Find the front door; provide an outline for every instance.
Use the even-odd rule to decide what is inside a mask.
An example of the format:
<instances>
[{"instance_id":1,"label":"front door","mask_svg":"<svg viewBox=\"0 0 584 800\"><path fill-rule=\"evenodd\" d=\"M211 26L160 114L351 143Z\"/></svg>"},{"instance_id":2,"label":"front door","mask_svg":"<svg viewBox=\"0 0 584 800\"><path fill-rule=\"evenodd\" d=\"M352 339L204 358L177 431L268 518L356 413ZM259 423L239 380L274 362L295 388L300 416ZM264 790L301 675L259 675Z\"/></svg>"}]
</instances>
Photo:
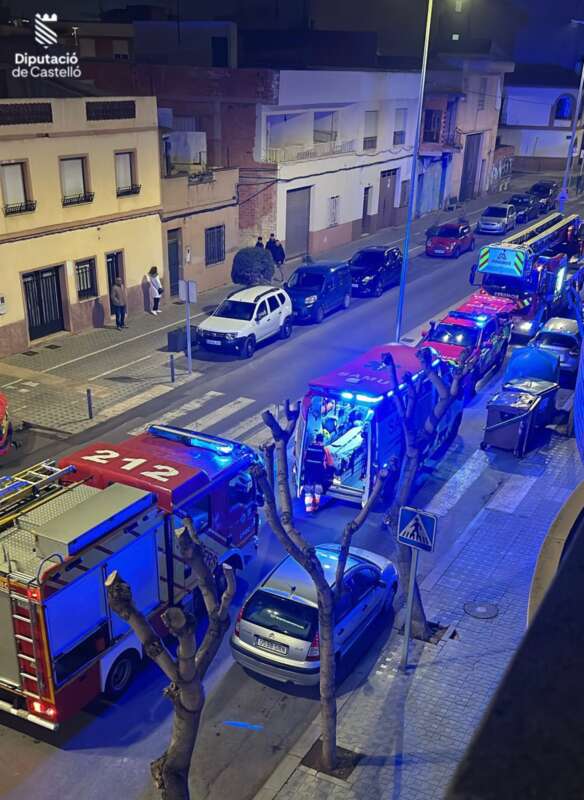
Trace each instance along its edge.
<instances>
[{"instance_id":1,"label":"front door","mask_svg":"<svg viewBox=\"0 0 584 800\"><path fill-rule=\"evenodd\" d=\"M110 313L114 315L114 309L111 300L111 290L117 277L121 277L123 281L123 268L122 251L116 251L106 255L106 262L108 282L108 294L110 297Z\"/></svg>"},{"instance_id":2,"label":"front door","mask_svg":"<svg viewBox=\"0 0 584 800\"><path fill-rule=\"evenodd\" d=\"M309 253L309 230L310 208L310 187L286 191L286 253L288 258L305 255Z\"/></svg>"},{"instance_id":3,"label":"front door","mask_svg":"<svg viewBox=\"0 0 584 800\"><path fill-rule=\"evenodd\" d=\"M181 229L168 230L167 237L168 271L169 271L169 290L171 296L177 296L179 292L180 268L181 240Z\"/></svg>"},{"instance_id":4,"label":"front door","mask_svg":"<svg viewBox=\"0 0 584 800\"><path fill-rule=\"evenodd\" d=\"M397 169L382 171L380 177L379 202L378 211L378 228L388 227L394 224L394 213L395 197L397 177Z\"/></svg>"},{"instance_id":5,"label":"front door","mask_svg":"<svg viewBox=\"0 0 584 800\"><path fill-rule=\"evenodd\" d=\"M466 135L460 193L459 198L461 201L473 198L475 194L475 186L481 140L481 133Z\"/></svg>"},{"instance_id":6,"label":"front door","mask_svg":"<svg viewBox=\"0 0 584 800\"><path fill-rule=\"evenodd\" d=\"M370 217L369 212L370 195L371 187L367 186L368 187L364 187L363 195L362 218L362 232L365 233L369 231L369 221Z\"/></svg>"},{"instance_id":7,"label":"front door","mask_svg":"<svg viewBox=\"0 0 584 800\"><path fill-rule=\"evenodd\" d=\"M29 335L31 340L36 339L55 333L64 329L64 321L60 285L60 267L53 267L24 274L22 279L24 288L27 312Z\"/></svg>"}]
</instances>

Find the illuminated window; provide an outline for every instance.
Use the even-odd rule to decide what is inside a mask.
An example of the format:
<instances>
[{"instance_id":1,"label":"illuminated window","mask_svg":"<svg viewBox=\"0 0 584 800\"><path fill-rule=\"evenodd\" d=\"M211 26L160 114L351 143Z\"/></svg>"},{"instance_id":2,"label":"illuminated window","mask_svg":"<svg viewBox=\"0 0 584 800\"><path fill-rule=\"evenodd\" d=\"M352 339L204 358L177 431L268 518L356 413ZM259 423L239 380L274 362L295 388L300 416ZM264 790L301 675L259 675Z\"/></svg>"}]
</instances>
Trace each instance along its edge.
<instances>
[{"instance_id":1,"label":"illuminated window","mask_svg":"<svg viewBox=\"0 0 584 800\"><path fill-rule=\"evenodd\" d=\"M454 41L458 41L460 38L460 34L456 33L453 33L452 36L452 40Z\"/></svg>"},{"instance_id":2,"label":"illuminated window","mask_svg":"<svg viewBox=\"0 0 584 800\"><path fill-rule=\"evenodd\" d=\"M454 10L459 13L462 12L463 6L463 0L455 0L455 6Z\"/></svg>"}]
</instances>

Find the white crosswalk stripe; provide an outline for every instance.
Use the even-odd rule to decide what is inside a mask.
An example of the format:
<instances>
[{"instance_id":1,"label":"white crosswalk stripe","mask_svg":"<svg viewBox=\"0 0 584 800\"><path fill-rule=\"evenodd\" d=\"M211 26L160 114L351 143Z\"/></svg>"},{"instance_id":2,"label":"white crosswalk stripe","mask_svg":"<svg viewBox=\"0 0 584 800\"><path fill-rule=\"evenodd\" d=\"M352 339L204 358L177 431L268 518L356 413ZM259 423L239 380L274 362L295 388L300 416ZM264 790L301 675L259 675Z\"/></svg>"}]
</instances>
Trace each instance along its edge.
<instances>
[{"instance_id":1,"label":"white crosswalk stripe","mask_svg":"<svg viewBox=\"0 0 584 800\"><path fill-rule=\"evenodd\" d=\"M159 424L164 425L175 421L190 412L198 410L203 406L217 398L223 396L223 392L209 391L200 397L187 402L177 408L164 413L155 418L151 422L128 431L128 435L136 435L143 432L147 424Z\"/></svg>"},{"instance_id":2,"label":"white crosswalk stripe","mask_svg":"<svg viewBox=\"0 0 584 800\"><path fill-rule=\"evenodd\" d=\"M225 404L206 415L202 417L195 417L182 424L182 427L195 429L202 431L212 427L241 410L256 402L253 398L239 397L229 403Z\"/></svg>"}]
</instances>

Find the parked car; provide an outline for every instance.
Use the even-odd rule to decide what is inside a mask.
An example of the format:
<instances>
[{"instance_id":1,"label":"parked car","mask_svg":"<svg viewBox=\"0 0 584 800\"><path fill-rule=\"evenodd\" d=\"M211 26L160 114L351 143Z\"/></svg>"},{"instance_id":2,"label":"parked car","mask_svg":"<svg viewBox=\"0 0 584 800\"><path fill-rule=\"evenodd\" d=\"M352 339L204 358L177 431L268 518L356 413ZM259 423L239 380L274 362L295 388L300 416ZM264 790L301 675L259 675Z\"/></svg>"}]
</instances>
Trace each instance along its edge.
<instances>
[{"instance_id":1,"label":"parked car","mask_svg":"<svg viewBox=\"0 0 584 800\"><path fill-rule=\"evenodd\" d=\"M231 641L233 656L240 665L252 671L278 681L311 686L319 682L320 654L317 597L313 582L308 573L289 555L275 567L252 592L239 611ZM370 624L379 616L391 608L398 581L397 572L392 562L377 554L360 548L351 547L343 580L343 588L335 613L335 647L339 661ZM315 551L330 585L334 585L340 546L333 544L318 545Z\"/></svg>"},{"instance_id":2,"label":"parked car","mask_svg":"<svg viewBox=\"0 0 584 800\"><path fill-rule=\"evenodd\" d=\"M559 189L558 184L553 181L539 181L531 186L529 193L535 196L538 200L540 213L545 213L556 208Z\"/></svg>"},{"instance_id":3,"label":"parked car","mask_svg":"<svg viewBox=\"0 0 584 800\"><path fill-rule=\"evenodd\" d=\"M284 289L261 285L238 290L226 298L211 315L197 327L197 343L203 348L219 351L225 350L235 352L243 358L251 358L258 343L278 335L283 339L289 338L292 331L292 302Z\"/></svg>"},{"instance_id":4,"label":"parked car","mask_svg":"<svg viewBox=\"0 0 584 800\"><path fill-rule=\"evenodd\" d=\"M497 204L486 208L483 212L477 224L477 232L484 233L504 233L515 228L516 222L516 210L514 205L510 204Z\"/></svg>"},{"instance_id":5,"label":"parked car","mask_svg":"<svg viewBox=\"0 0 584 800\"><path fill-rule=\"evenodd\" d=\"M290 296L292 303L294 317L302 321L307 320L320 323L326 314L338 308L348 308L351 298L351 274L346 262L314 262L309 265L303 265L297 268L290 278L284 285Z\"/></svg>"},{"instance_id":6,"label":"parked car","mask_svg":"<svg viewBox=\"0 0 584 800\"><path fill-rule=\"evenodd\" d=\"M572 319L560 317L552 317L542 327L530 343L530 346L536 347L557 356L560 363L560 369L562 374L575 377L578 371L581 343L581 339L577 321Z\"/></svg>"},{"instance_id":7,"label":"parked car","mask_svg":"<svg viewBox=\"0 0 584 800\"><path fill-rule=\"evenodd\" d=\"M470 250L474 250L475 246L475 237L468 222L446 224L426 230L426 254L430 256L444 256L458 258L462 253Z\"/></svg>"},{"instance_id":8,"label":"parked car","mask_svg":"<svg viewBox=\"0 0 584 800\"><path fill-rule=\"evenodd\" d=\"M517 222L521 224L537 218L539 214L539 203L537 197L534 195L526 193L522 194L516 194L512 195L508 202L515 206Z\"/></svg>"},{"instance_id":9,"label":"parked car","mask_svg":"<svg viewBox=\"0 0 584 800\"><path fill-rule=\"evenodd\" d=\"M400 248L388 248L381 246L370 246L357 251L348 262L350 270L353 293L367 294L379 297L386 288L399 284L402 264L402 254Z\"/></svg>"}]
</instances>

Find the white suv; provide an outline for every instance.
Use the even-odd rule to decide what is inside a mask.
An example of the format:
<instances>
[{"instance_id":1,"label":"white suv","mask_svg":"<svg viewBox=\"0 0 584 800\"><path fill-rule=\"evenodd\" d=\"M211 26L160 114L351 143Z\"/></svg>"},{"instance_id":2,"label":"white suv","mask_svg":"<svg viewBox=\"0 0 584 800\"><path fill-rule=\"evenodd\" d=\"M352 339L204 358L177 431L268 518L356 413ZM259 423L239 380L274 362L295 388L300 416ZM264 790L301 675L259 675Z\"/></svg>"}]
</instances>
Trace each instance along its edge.
<instances>
[{"instance_id":1,"label":"white suv","mask_svg":"<svg viewBox=\"0 0 584 800\"><path fill-rule=\"evenodd\" d=\"M199 345L209 350L233 350L243 358L249 358L253 355L257 343L277 335L284 339L290 338L292 330L292 304L289 296L283 289L259 285L236 291L222 301L218 308L198 327L197 340Z\"/></svg>"}]
</instances>

